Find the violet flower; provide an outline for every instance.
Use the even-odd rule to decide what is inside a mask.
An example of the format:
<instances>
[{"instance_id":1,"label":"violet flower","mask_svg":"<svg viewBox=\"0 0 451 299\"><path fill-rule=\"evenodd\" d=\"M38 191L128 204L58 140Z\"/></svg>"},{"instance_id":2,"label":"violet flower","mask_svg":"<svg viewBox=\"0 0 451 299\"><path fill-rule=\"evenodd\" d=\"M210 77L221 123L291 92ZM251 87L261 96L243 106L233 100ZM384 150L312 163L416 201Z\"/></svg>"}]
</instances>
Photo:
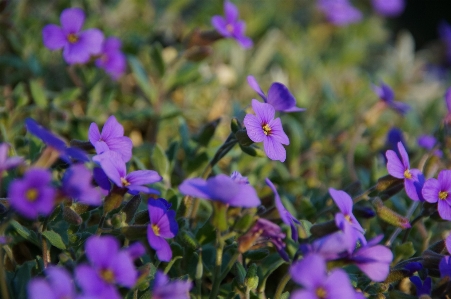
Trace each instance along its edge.
<instances>
[{"instance_id":1,"label":"violet flower","mask_svg":"<svg viewBox=\"0 0 451 299\"><path fill-rule=\"evenodd\" d=\"M420 299L422 295L426 295L430 296L431 295L432 285L432 281L431 277L425 277L427 278L423 281L417 276L411 276L413 277L409 277L410 281L415 285L416 289L416 296ZM431 298L429 297L424 297L427 298Z\"/></svg>"},{"instance_id":2,"label":"violet flower","mask_svg":"<svg viewBox=\"0 0 451 299\"><path fill-rule=\"evenodd\" d=\"M355 297L355 292L345 271L341 269L335 269L330 272L330 276L326 274L326 263L319 255L313 254L309 254L301 260L294 263L290 268L290 273L293 280L304 287L302 288L304 289L293 292L290 298L299 299L350 299Z\"/></svg>"},{"instance_id":3,"label":"violet flower","mask_svg":"<svg viewBox=\"0 0 451 299\"><path fill-rule=\"evenodd\" d=\"M237 8L234 4L227 0L224 3L224 17L217 15L213 16L211 20L212 26L223 36L227 38L234 38L244 49L251 48L253 45L252 40L244 35L246 25L245 22L238 19L239 13Z\"/></svg>"},{"instance_id":4,"label":"violet flower","mask_svg":"<svg viewBox=\"0 0 451 299\"><path fill-rule=\"evenodd\" d=\"M406 193L412 200L417 201L423 201L422 188L425 180L423 175L419 169L410 169L410 164L408 155L404 147L400 141L398 144L398 148L401 158L401 160L395 152L391 150L387 150L386 154L387 162L387 170L389 174L396 178L404 179L404 184Z\"/></svg>"},{"instance_id":5,"label":"violet flower","mask_svg":"<svg viewBox=\"0 0 451 299\"><path fill-rule=\"evenodd\" d=\"M70 167L65 173L62 179L62 185L61 190L63 194L76 200L81 203L89 205L97 206L101 205L102 201L101 195L99 190L92 185L92 178L93 176L91 171L87 169L85 165L81 164L75 164Z\"/></svg>"},{"instance_id":6,"label":"violet flower","mask_svg":"<svg viewBox=\"0 0 451 299\"><path fill-rule=\"evenodd\" d=\"M156 273L154 282L152 290L152 298L165 299L188 299L190 298L189 294L189 290L192 288L192 284L190 280L179 280L169 281L169 277L161 271L157 271Z\"/></svg>"},{"instance_id":7,"label":"violet flower","mask_svg":"<svg viewBox=\"0 0 451 299\"><path fill-rule=\"evenodd\" d=\"M451 170L442 170L438 175L438 179L432 178L428 179L424 184L422 191L423 196L425 201L432 203L438 202L437 210L441 218L447 220L451 220Z\"/></svg>"},{"instance_id":8,"label":"violet flower","mask_svg":"<svg viewBox=\"0 0 451 299\"><path fill-rule=\"evenodd\" d=\"M71 276L65 268L54 266L50 266L45 271L46 275L46 279L42 278L34 278L29 282L27 287L29 299L58 299L62 298L69 299L75 299L76 297L75 287Z\"/></svg>"},{"instance_id":9,"label":"violet flower","mask_svg":"<svg viewBox=\"0 0 451 299\"><path fill-rule=\"evenodd\" d=\"M404 138L403 133L399 128L394 127L392 128L391 128L387 134L386 145L387 148L392 150L396 152L396 154L400 155L400 153L397 146L398 142L401 142L406 150L407 152L407 146Z\"/></svg>"},{"instance_id":10,"label":"violet flower","mask_svg":"<svg viewBox=\"0 0 451 299\"><path fill-rule=\"evenodd\" d=\"M431 135L421 135L417 140L418 145L423 148L424 148L429 151L431 151L437 143L437 139ZM443 156L443 152L441 150L437 149L432 154L440 158Z\"/></svg>"},{"instance_id":11,"label":"violet flower","mask_svg":"<svg viewBox=\"0 0 451 299\"><path fill-rule=\"evenodd\" d=\"M135 195L141 192L151 194L158 194L161 193L157 190L142 185L155 183L161 181L162 177L155 171L151 170L141 170L133 171L126 175L126 167L125 163L117 152L111 151L107 151L100 155L93 156L93 161L99 163L102 169L108 177L110 179L119 187L127 189L129 194Z\"/></svg>"},{"instance_id":12,"label":"violet flower","mask_svg":"<svg viewBox=\"0 0 451 299\"><path fill-rule=\"evenodd\" d=\"M186 179L179 187L179 189L182 194L221 202L230 206L250 208L259 206L261 203L254 188L243 180L243 178L237 179L235 174L235 179L223 174L219 174L206 180L199 178Z\"/></svg>"},{"instance_id":13,"label":"violet flower","mask_svg":"<svg viewBox=\"0 0 451 299\"><path fill-rule=\"evenodd\" d=\"M439 264L440 277L443 278L447 277L451 278L451 256L447 255L442 258Z\"/></svg>"},{"instance_id":14,"label":"violet flower","mask_svg":"<svg viewBox=\"0 0 451 299\"><path fill-rule=\"evenodd\" d=\"M333 24L339 26L344 26L353 23L359 22L362 18L362 13L358 9L351 5L348 0L318 0L317 4L317 8L325 15L328 21Z\"/></svg>"},{"instance_id":15,"label":"violet flower","mask_svg":"<svg viewBox=\"0 0 451 299\"><path fill-rule=\"evenodd\" d=\"M175 211L169 209L170 205L164 199L161 198L157 199L148 199L148 208L150 220L150 223L147 230L147 236L149 244L156 251L159 261L169 262L172 257L172 251L169 244L165 239L174 238L178 232L178 225L175 218Z\"/></svg>"},{"instance_id":16,"label":"violet flower","mask_svg":"<svg viewBox=\"0 0 451 299\"><path fill-rule=\"evenodd\" d=\"M14 180L9 186L8 197L10 200L10 205L21 215L30 219L36 219L39 214L46 216L52 212L54 206L55 190L51 185L52 175L47 169L31 168L25 173L23 178Z\"/></svg>"},{"instance_id":17,"label":"violet flower","mask_svg":"<svg viewBox=\"0 0 451 299\"><path fill-rule=\"evenodd\" d=\"M249 137L253 142L263 142L265 152L270 159L284 162L286 158L286 151L282 144L288 145L289 141L288 137L283 130L282 124L280 118L274 118L275 114L275 110L273 106L269 104L263 103L253 99L251 104L256 115L251 114L247 114L244 119L244 123Z\"/></svg>"},{"instance_id":18,"label":"violet flower","mask_svg":"<svg viewBox=\"0 0 451 299\"><path fill-rule=\"evenodd\" d=\"M63 56L66 62L70 64L81 63L87 63L92 55L96 55L100 53L102 48L102 44L104 37L102 32L98 29L89 29L85 31L81 31L85 19L85 15L82 9L78 8L70 8L65 10L61 13L60 20L62 27L52 24L45 26L42 31L44 45L51 50L58 50L63 48Z\"/></svg>"},{"instance_id":19,"label":"violet flower","mask_svg":"<svg viewBox=\"0 0 451 299\"><path fill-rule=\"evenodd\" d=\"M408 104L402 102L396 101L394 101L394 93L390 86L382 82L380 86L374 85L372 85L373 90L382 102L389 107L401 115L405 115L411 108Z\"/></svg>"},{"instance_id":20,"label":"violet flower","mask_svg":"<svg viewBox=\"0 0 451 299\"><path fill-rule=\"evenodd\" d=\"M379 14L383 16L390 17L395 17L399 15L403 12L405 7L405 3L404 0L372 0L372 5L375 11Z\"/></svg>"},{"instance_id":21,"label":"violet flower","mask_svg":"<svg viewBox=\"0 0 451 299\"><path fill-rule=\"evenodd\" d=\"M265 180L266 183L271 189L275 195L275 204L278 211L283 222L291 227L291 236L294 241L297 241L299 237L298 232L298 230L296 224L300 224L300 222L285 208L275 187L271 181L267 178Z\"/></svg>"},{"instance_id":22,"label":"violet flower","mask_svg":"<svg viewBox=\"0 0 451 299\"><path fill-rule=\"evenodd\" d=\"M111 115L105 123L101 133L96 123L91 123L90 127L88 132L89 140L96 150L97 154L101 154L106 151L110 150L119 153L123 161L127 162L131 159L132 155L132 147L133 147L131 139L128 137L124 136L124 129L122 125L116 120L115 116Z\"/></svg>"},{"instance_id":23,"label":"violet flower","mask_svg":"<svg viewBox=\"0 0 451 299\"><path fill-rule=\"evenodd\" d=\"M97 59L95 63L97 67L104 69L107 74L110 75L113 80L117 80L125 73L126 67L126 59L125 55L121 51L121 42L118 38L114 37L109 37L104 41L100 58Z\"/></svg>"},{"instance_id":24,"label":"violet flower","mask_svg":"<svg viewBox=\"0 0 451 299\"><path fill-rule=\"evenodd\" d=\"M440 38L444 44L446 49L446 57L447 63L451 63L451 26L445 21L441 21L440 25L439 23L438 31ZM450 109L447 110L450 111Z\"/></svg>"},{"instance_id":25,"label":"violet flower","mask_svg":"<svg viewBox=\"0 0 451 299\"><path fill-rule=\"evenodd\" d=\"M447 89L445 94L444 97L445 102L447 109L447 114L445 118L445 122L446 124L450 124L451 122L451 87ZM450 53L451 51L451 32L450 33L450 48L449 46ZM450 57L450 62L451 60L451 58ZM451 56L451 52L450 54L450 56ZM451 31L451 27L450 30Z\"/></svg>"},{"instance_id":26,"label":"violet flower","mask_svg":"<svg viewBox=\"0 0 451 299\"><path fill-rule=\"evenodd\" d=\"M252 89L257 92L264 101L264 102L272 105L276 111L289 112L298 112L305 111L305 109L296 107L296 100L290 92L286 86L281 83L276 82L272 83L268 91L267 97L256 80L253 76L248 76L247 79L248 83Z\"/></svg>"},{"instance_id":27,"label":"violet flower","mask_svg":"<svg viewBox=\"0 0 451 299\"><path fill-rule=\"evenodd\" d=\"M13 168L14 168L20 165L24 162L24 158L22 157L12 157L8 158L8 152L10 145L7 143L1 143L0 146L0 176L3 171Z\"/></svg>"}]
</instances>

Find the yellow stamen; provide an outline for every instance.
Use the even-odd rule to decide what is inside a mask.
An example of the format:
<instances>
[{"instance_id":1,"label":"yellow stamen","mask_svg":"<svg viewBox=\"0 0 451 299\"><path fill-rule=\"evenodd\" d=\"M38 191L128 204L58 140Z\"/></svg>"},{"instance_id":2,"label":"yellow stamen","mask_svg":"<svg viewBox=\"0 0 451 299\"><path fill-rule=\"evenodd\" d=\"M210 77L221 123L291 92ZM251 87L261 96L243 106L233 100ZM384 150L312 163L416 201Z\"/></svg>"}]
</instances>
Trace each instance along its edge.
<instances>
[{"instance_id":1,"label":"yellow stamen","mask_svg":"<svg viewBox=\"0 0 451 299\"><path fill-rule=\"evenodd\" d=\"M37 189L35 188L31 188L27 190L25 196L28 201L32 202L36 200L39 194Z\"/></svg>"},{"instance_id":2,"label":"yellow stamen","mask_svg":"<svg viewBox=\"0 0 451 299\"><path fill-rule=\"evenodd\" d=\"M316 296L321 299L325 299L327 297L327 293L325 289L322 287L320 287L316 289Z\"/></svg>"},{"instance_id":3,"label":"yellow stamen","mask_svg":"<svg viewBox=\"0 0 451 299\"><path fill-rule=\"evenodd\" d=\"M405 169L404 176L405 178L410 179L412 178L412 174L410 172L408 168L406 171Z\"/></svg>"},{"instance_id":4,"label":"yellow stamen","mask_svg":"<svg viewBox=\"0 0 451 299\"><path fill-rule=\"evenodd\" d=\"M345 219L350 223L352 223L352 221L350 215L345 215Z\"/></svg>"},{"instance_id":5,"label":"yellow stamen","mask_svg":"<svg viewBox=\"0 0 451 299\"><path fill-rule=\"evenodd\" d=\"M233 33L234 27L232 24L227 24L226 26L226 30L231 33Z\"/></svg>"},{"instance_id":6,"label":"yellow stamen","mask_svg":"<svg viewBox=\"0 0 451 299\"><path fill-rule=\"evenodd\" d=\"M126 187L130 185L130 182L129 182L124 178L121 177L121 182L123 187Z\"/></svg>"},{"instance_id":7,"label":"yellow stamen","mask_svg":"<svg viewBox=\"0 0 451 299\"><path fill-rule=\"evenodd\" d=\"M109 269L104 269L100 270L100 275L104 281L106 281L108 283L114 283L115 279L114 272Z\"/></svg>"},{"instance_id":8,"label":"yellow stamen","mask_svg":"<svg viewBox=\"0 0 451 299\"><path fill-rule=\"evenodd\" d=\"M150 225L152 226L152 229L154 233L156 236L160 236L160 227L159 229L158 225L154 224Z\"/></svg>"},{"instance_id":9,"label":"yellow stamen","mask_svg":"<svg viewBox=\"0 0 451 299\"><path fill-rule=\"evenodd\" d=\"M68 39L69 43L76 43L78 40L79 39L77 35L72 33L67 36L67 41Z\"/></svg>"},{"instance_id":10,"label":"yellow stamen","mask_svg":"<svg viewBox=\"0 0 451 299\"><path fill-rule=\"evenodd\" d=\"M439 198L440 200L444 200L447 199L448 195L448 192L444 191L440 191L439 194Z\"/></svg>"},{"instance_id":11,"label":"yellow stamen","mask_svg":"<svg viewBox=\"0 0 451 299\"><path fill-rule=\"evenodd\" d=\"M263 130L265 135L269 135L272 129L271 128L269 125L270 124L266 124L262 126Z\"/></svg>"}]
</instances>

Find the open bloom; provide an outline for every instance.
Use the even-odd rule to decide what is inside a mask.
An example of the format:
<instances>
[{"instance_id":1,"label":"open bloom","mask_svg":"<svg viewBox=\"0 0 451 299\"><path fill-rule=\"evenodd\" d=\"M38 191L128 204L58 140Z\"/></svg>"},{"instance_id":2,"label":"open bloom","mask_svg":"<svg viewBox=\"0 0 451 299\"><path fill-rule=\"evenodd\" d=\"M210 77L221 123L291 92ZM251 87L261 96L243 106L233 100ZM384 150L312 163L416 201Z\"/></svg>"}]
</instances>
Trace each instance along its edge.
<instances>
[{"instance_id":1,"label":"open bloom","mask_svg":"<svg viewBox=\"0 0 451 299\"><path fill-rule=\"evenodd\" d=\"M32 168L27 171L22 179L17 179L12 182L9 187L8 194L11 206L21 215L30 219L35 219L40 214L47 216L52 212L54 204L55 190L51 185L52 175L49 171L45 169Z\"/></svg>"},{"instance_id":2,"label":"open bloom","mask_svg":"<svg viewBox=\"0 0 451 299\"><path fill-rule=\"evenodd\" d=\"M411 108L408 104L397 101L394 101L394 93L390 86L382 82L380 86L374 85L372 85L373 90L382 102L389 107L401 115L405 115Z\"/></svg>"},{"instance_id":3,"label":"open bloom","mask_svg":"<svg viewBox=\"0 0 451 299\"><path fill-rule=\"evenodd\" d=\"M384 16L391 17L395 17L399 15L403 12L405 7L405 3L404 0L372 0L372 5L376 12L381 15Z\"/></svg>"},{"instance_id":4,"label":"open bloom","mask_svg":"<svg viewBox=\"0 0 451 299\"><path fill-rule=\"evenodd\" d=\"M431 151L437 143L437 139L434 136L430 135L421 135L417 140L417 142L419 146L424 148L429 151ZM436 156L440 158L443 156L443 152L441 150L437 149L432 153Z\"/></svg>"},{"instance_id":5,"label":"open bloom","mask_svg":"<svg viewBox=\"0 0 451 299\"><path fill-rule=\"evenodd\" d=\"M247 114L244 119L244 123L249 137L253 142L263 142L265 152L270 159L284 162L286 158L286 151L282 144L288 145L289 141L288 137L283 130L282 124L280 118L274 118L275 114L275 110L273 106L269 104L263 103L253 99L251 104L256 115L251 114Z\"/></svg>"},{"instance_id":6,"label":"open bloom","mask_svg":"<svg viewBox=\"0 0 451 299\"><path fill-rule=\"evenodd\" d=\"M170 281L167 275L160 271L157 271L154 282L152 290L152 298L163 299L170 299L174 298L179 299L188 299L190 298L189 294L189 290L192 288L192 284L190 280L183 281L181 280Z\"/></svg>"},{"instance_id":7,"label":"open bloom","mask_svg":"<svg viewBox=\"0 0 451 299\"><path fill-rule=\"evenodd\" d=\"M305 111L305 109L296 107L296 100L286 86L281 83L276 82L272 83L268 91L267 97L264 92L263 92L254 76L248 76L247 79L248 83L260 96L264 101L264 102L272 105L276 111L289 112L296 112Z\"/></svg>"},{"instance_id":8,"label":"open bloom","mask_svg":"<svg viewBox=\"0 0 451 299\"><path fill-rule=\"evenodd\" d=\"M339 26L344 26L353 23L359 22L362 18L362 13L356 8L351 5L348 0L318 0L317 5L318 9L323 13L324 13L328 21L333 24Z\"/></svg>"},{"instance_id":9,"label":"open bloom","mask_svg":"<svg viewBox=\"0 0 451 299\"><path fill-rule=\"evenodd\" d=\"M421 280L420 277L416 276L412 276L408 279L415 285L416 289L416 296L419 298L423 298L420 296L424 295L428 295L428 297L423 297L426 298L430 298L432 287L432 281L431 277L426 277L424 281Z\"/></svg>"},{"instance_id":10,"label":"open bloom","mask_svg":"<svg viewBox=\"0 0 451 299\"><path fill-rule=\"evenodd\" d=\"M159 260L166 262L170 261L172 257L172 251L166 239L174 238L178 232L178 225L175 218L175 211L169 209L171 205L161 198L160 198L155 200L150 198L148 201L148 208L150 220L150 223L147 230L147 236L149 244L153 249L155 249Z\"/></svg>"},{"instance_id":11,"label":"open bloom","mask_svg":"<svg viewBox=\"0 0 451 299\"><path fill-rule=\"evenodd\" d=\"M24 162L24 158L22 157L12 157L8 158L8 154L9 144L5 143L1 143L0 146L0 174L4 171L10 169L10 168L14 168L18 166Z\"/></svg>"},{"instance_id":12,"label":"open bloom","mask_svg":"<svg viewBox=\"0 0 451 299\"><path fill-rule=\"evenodd\" d=\"M124 73L126 69L126 59L125 55L121 51L121 42L118 38L114 37L110 37L105 40L103 44L102 51L99 58L95 62L97 67L104 69L106 73L110 75L112 79L116 80L120 78Z\"/></svg>"},{"instance_id":13,"label":"open bloom","mask_svg":"<svg viewBox=\"0 0 451 299\"><path fill-rule=\"evenodd\" d=\"M131 139L128 137L124 136L124 129L122 125L116 120L115 116L111 115L105 123L101 133L96 123L91 123L88 133L91 144L95 147L97 154L101 154L106 151L110 150L119 153L123 161L127 162L131 159L132 155L132 147L133 147Z\"/></svg>"},{"instance_id":14,"label":"open bloom","mask_svg":"<svg viewBox=\"0 0 451 299\"><path fill-rule=\"evenodd\" d=\"M206 180L199 178L186 179L179 187L180 192L183 194L221 202L232 206L241 207L246 207L246 208L259 206L261 203L254 188L241 178L237 179L237 175L233 178L223 174L219 174Z\"/></svg>"},{"instance_id":15,"label":"open bloom","mask_svg":"<svg viewBox=\"0 0 451 299\"><path fill-rule=\"evenodd\" d=\"M244 32L246 27L245 22L238 19L239 13L237 7L231 2L226 0L224 3L224 17L218 15L212 16L211 22L214 28L223 36L227 38L232 38L236 40L243 48L249 48L253 46L253 43L251 39L245 36Z\"/></svg>"},{"instance_id":16,"label":"open bloom","mask_svg":"<svg viewBox=\"0 0 451 299\"><path fill-rule=\"evenodd\" d=\"M394 151L390 150L386 151L387 165L387 170L389 174L396 178L404 179L404 184L406 193L411 199L415 201L419 200L422 201L423 197L421 190L423 186L425 180L423 175L419 169L410 169L410 164L408 155L404 147L400 141L398 144L398 150L400 154L401 160L398 156Z\"/></svg>"},{"instance_id":17,"label":"open bloom","mask_svg":"<svg viewBox=\"0 0 451 299\"><path fill-rule=\"evenodd\" d=\"M65 195L70 197L76 200L81 203L98 206L100 205L102 200L100 191L93 186L92 185L92 178L93 176L90 170L86 168L83 164L74 164L67 170L62 179L62 185L61 190Z\"/></svg>"},{"instance_id":18,"label":"open bloom","mask_svg":"<svg viewBox=\"0 0 451 299\"><path fill-rule=\"evenodd\" d=\"M451 170L443 170L438 174L438 179L432 178L428 179L424 184L422 191L423 196L425 201L432 203L438 203L437 209L439 214L441 218L447 220L451 220Z\"/></svg>"},{"instance_id":19,"label":"open bloom","mask_svg":"<svg viewBox=\"0 0 451 299\"><path fill-rule=\"evenodd\" d=\"M30 281L27 287L28 293L30 299L61 299L59 298L75 299L76 297L75 287L72 278L68 272L64 268L55 266L51 266L45 270L46 275L46 279L42 278L35 278Z\"/></svg>"},{"instance_id":20,"label":"open bloom","mask_svg":"<svg viewBox=\"0 0 451 299\"><path fill-rule=\"evenodd\" d=\"M53 24L47 25L42 29L43 42L46 47L51 50L58 50L63 48L63 56L66 62L70 64L80 63L82 64L88 62L91 56L101 53L102 44L104 37L102 32L98 29L89 29L85 31L81 31L85 19L85 15L82 9L78 8L69 8L62 12L60 17L61 27Z\"/></svg>"}]
</instances>

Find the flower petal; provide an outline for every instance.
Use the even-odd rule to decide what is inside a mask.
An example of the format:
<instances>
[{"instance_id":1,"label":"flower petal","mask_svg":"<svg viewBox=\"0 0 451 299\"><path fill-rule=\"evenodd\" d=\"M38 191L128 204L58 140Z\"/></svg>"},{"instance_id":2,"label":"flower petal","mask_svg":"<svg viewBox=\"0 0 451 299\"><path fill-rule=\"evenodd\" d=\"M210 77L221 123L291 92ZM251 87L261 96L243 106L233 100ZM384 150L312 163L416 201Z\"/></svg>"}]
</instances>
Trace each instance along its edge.
<instances>
[{"instance_id":1,"label":"flower petal","mask_svg":"<svg viewBox=\"0 0 451 299\"><path fill-rule=\"evenodd\" d=\"M111 257L116 255L119 251L119 243L114 237L110 236L92 236L87 239L85 246L86 255L88 259L93 266L97 268L109 268L111 263Z\"/></svg>"},{"instance_id":2,"label":"flower petal","mask_svg":"<svg viewBox=\"0 0 451 299\"><path fill-rule=\"evenodd\" d=\"M234 4L229 1L225 1L224 4L224 13L227 23L235 23L238 19L239 13L238 9Z\"/></svg>"},{"instance_id":3,"label":"flower petal","mask_svg":"<svg viewBox=\"0 0 451 299\"><path fill-rule=\"evenodd\" d=\"M333 189L334 188L329 188L329 192L331 196L335 203L343 214L346 215L352 215L353 202L351 198L345 191Z\"/></svg>"},{"instance_id":4,"label":"flower petal","mask_svg":"<svg viewBox=\"0 0 451 299\"><path fill-rule=\"evenodd\" d=\"M387 162L387 170L389 174L396 178L399 178L404 179L404 173L406 169L396 153L392 150L387 150L386 154Z\"/></svg>"},{"instance_id":5,"label":"flower petal","mask_svg":"<svg viewBox=\"0 0 451 299\"><path fill-rule=\"evenodd\" d=\"M172 251L167 241L163 238L155 235L151 226L148 226L148 231L147 235L149 244L156 252L159 260L166 262L170 261L172 257Z\"/></svg>"},{"instance_id":6,"label":"flower petal","mask_svg":"<svg viewBox=\"0 0 451 299\"><path fill-rule=\"evenodd\" d=\"M443 200L439 200L438 203L438 211L441 218L445 220L451 220L451 207L447 201Z\"/></svg>"},{"instance_id":7,"label":"flower petal","mask_svg":"<svg viewBox=\"0 0 451 299\"><path fill-rule=\"evenodd\" d=\"M71 34L78 33L81 29L84 23L85 19L85 15L83 10L79 8L69 8L64 10L61 14L60 19L61 25L62 23L62 28L66 35Z\"/></svg>"},{"instance_id":8,"label":"flower petal","mask_svg":"<svg viewBox=\"0 0 451 299\"><path fill-rule=\"evenodd\" d=\"M116 255L114 256L111 264L111 268L114 274L115 279L118 284L131 288L134 286L137 280L137 272L135 268L132 260L129 254L125 251L121 251Z\"/></svg>"},{"instance_id":9,"label":"flower petal","mask_svg":"<svg viewBox=\"0 0 451 299\"><path fill-rule=\"evenodd\" d=\"M267 100L266 96L259 85L254 76L249 75L247 78L247 81L250 87L259 94L262 99L266 102L267 102Z\"/></svg>"},{"instance_id":10,"label":"flower petal","mask_svg":"<svg viewBox=\"0 0 451 299\"><path fill-rule=\"evenodd\" d=\"M283 128L280 118L276 118L269 123L269 127L271 128L270 136L282 144L288 145L290 143L288 137L284 131Z\"/></svg>"},{"instance_id":11,"label":"flower petal","mask_svg":"<svg viewBox=\"0 0 451 299\"><path fill-rule=\"evenodd\" d=\"M323 283L326 277L326 264L322 257L316 254L311 253L307 255L301 260L294 263L290 268L290 273L292 277L293 281L297 282L307 289L315 289L319 285ZM311 270L314 269L314 271Z\"/></svg>"},{"instance_id":12,"label":"flower petal","mask_svg":"<svg viewBox=\"0 0 451 299\"><path fill-rule=\"evenodd\" d=\"M282 144L278 142L275 138L272 138L272 136L265 136L264 141L263 139L264 150L268 157L273 160L278 160L282 162L286 161L286 151Z\"/></svg>"},{"instance_id":13,"label":"flower petal","mask_svg":"<svg viewBox=\"0 0 451 299\"><path fill-rule=\"evenodd\" d=\"M188 195L205 199L212 199L209 190L208 185L206 180L199 178L192 178L190 179L186 179L186 180L182 182L182 184L178 187L180 192L185 195Z\"/></svg>"},{"instance_id":14,"label":"flower petal","mask_svg":"<svg viewBox=\"0 0 451 299\"><path fill-rule=\"evenodd\" d=\"M79 38L79 43L81 43L90 54L95 55L100 54L102 50L102 45L104 40L104 36L102 32L99 29L93 28L80 33Z\"/></svg>"},{"instance_id":15,"label":"flower petal","mask_svg":"<svg viewBox=\"0 0 451 299\"><path fill-rule=\"evenodd\" d=\"M397 147L398 145L398 148L401 158L404 168L404 169L408 169L410 168L410 164L408 155L402 142L398 142Z\"/></svg>"},{"instance_id":16,"label":"flower petal","mask_svg":"<svg viewBox=\"0 0 451 299\"><path fill-rule=\"evenodd\" d=\"M262 124L267 124L272 120L273 120L275 115L275 111L272 105L260 102L253 98L252 103L252 107L261 125Z\"/></svg>"},{"instance_id":17,"label":"flower petal","mask_svg":"<svg viewBox=\"0 0 451 299\"><path fill-rule=\"evenodd\" d=\"M264 139L265 135L260 121L255 115L251 114L247 114L244 119L243 122L246 128L246 131L248 136L252 141L257 142L262 142Z\"/></svg>"},{"instance_id":18,"label":"flower petal","mask_svg":"<svg viewBox=\"0 0 451 299\"><path fill-rule=\"evenodd\" d=\"M227 37L232 37L232 35L227 29L227 23L225 19L221 16L217 15L212 17L211 22L212 25L222 36Z\"/></svg>"},{"instance_id":19,"label":"flower petal","mask_svg":"<svg viewBox=\"0 0 451 299\"><path fill-rule=\"evenodd\" d=\"M440 191L444 191L451 192L451 170L443 170L439 173L438 178L438 180L440 184Z\"/></svg>"},{"instance_id":20,"label":"flower petal","mask_svg":"<svg viewBox=\"0 0 451 299\"><path fill-rule=\"evenodd\" d=\"M158 182L162 180L162 178L156 171L150 170L137 170L139 171L134 171L129 173L126 177L127 181L131 184L136 185L141 185L150 184Z\"/></svg>"},{"instance_id":21,"label":"flower petal","mask_svg":"<svg viewBox=\"0 0 451 299\"><path fill-rule=\"evenodd\" d=\"M441 191L439 182L438 180L434 178L429 178L425 183L422 190L422 194L425 201L432 203L439 201L439 197L438 196L440 191Z\"/></svg>"},{"instance_id":22,"label":"flower petal","mask_svg":"<svg viewBox=\"0 0 451 299\"><path fill-rule=\"evenodd\" d=\"M44 46L51 50L58 50L64 47L68 42L64 33L61 27L51 24L50 25L46 25L42 30L43 42Z\"/></svg>"},{"instance_id":23,"label":"flower petal","mask_svg":"<svg viewBox=\"0 0 451 299\"><path fill-rule=\"evenodd\" d=\"M88 133L88 138L92 145L95 145L95 143L101 140L101 135L98 126L95 122L92 122L89 128Z\"/></svg>"},{"instance_id":24,"label":"flower petal","mask_svg":"<svg viewBox=\"0 0 451 299\"><path fill-rule=\"evenodd\" d=\"M267 102L273 106L276 111L284 111L295 106L296 105L296 101L294 97L290 92L286 86L280 83L276 82L269 87L268 93L268 98Z\"/></svg>"},{"instance_id":25,"label":"flower petal","mask_svg":"<svg viewBox=\"0 0 451 299\"><path fill-rule=\"evenodd\" d=\"M106 141L106 145L107 144L110 150L116 152L120 154L124 162L128 162L131 159L132 155L132 151L133 145L131 139L128 137L124 136L122 137L111 138L107 140Z\"/></svg>"},{"instance_id":26,"label":"flower petal","mask_svg":"<svg viewBox=\"0 0 451 299\"><path fill-rule=\"evenodd\" d=\"M114 115L111 115L107 120L104 125L102 129L101 137L103 140L107 140L111 138L120 137L124 136L124 130L123 126L119 123Z\"/></svg>"}]
</instances>

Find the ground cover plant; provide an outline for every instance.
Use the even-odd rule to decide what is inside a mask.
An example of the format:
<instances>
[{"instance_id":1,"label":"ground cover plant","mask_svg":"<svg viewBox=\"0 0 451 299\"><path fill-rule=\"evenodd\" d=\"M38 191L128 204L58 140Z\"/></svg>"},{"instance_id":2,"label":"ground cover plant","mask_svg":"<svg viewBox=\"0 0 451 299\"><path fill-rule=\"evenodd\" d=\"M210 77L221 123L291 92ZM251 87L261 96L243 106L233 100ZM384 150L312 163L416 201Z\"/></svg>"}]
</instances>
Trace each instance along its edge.
<instances>
[{"instance_id":1,"label":"ground cover plant","mask_svg":"<svg viewBox=\"0 0 451 299\"><path fill-rule=\"evenodd\" d=\"M418 52L409 31L392 32L392 18L403 13L406 3L400 0L236 1L125 1L0 1L0 298L159 298L424 298L449 298L451 291L451 179L450 160L451 92L449 78L451 27L443 20L437 28L439 39Z\"/></svg>"}]
</instances>

